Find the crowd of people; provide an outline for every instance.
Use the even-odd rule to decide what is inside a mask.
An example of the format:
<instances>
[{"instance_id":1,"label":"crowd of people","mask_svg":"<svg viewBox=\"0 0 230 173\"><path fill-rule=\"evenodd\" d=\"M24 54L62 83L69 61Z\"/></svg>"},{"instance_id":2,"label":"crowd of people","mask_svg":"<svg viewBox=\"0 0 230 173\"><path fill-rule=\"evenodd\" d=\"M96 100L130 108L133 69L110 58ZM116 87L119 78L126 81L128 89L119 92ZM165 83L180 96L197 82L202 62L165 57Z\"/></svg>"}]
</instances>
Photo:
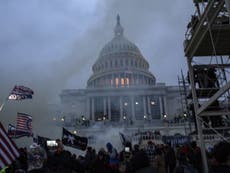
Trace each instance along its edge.
<instances>
[{"instance_id":1,"label":"crowd of people","mask_svg":"<svg viewBox=\"0 0 230 173\"><path fill-rule=\"evenodd\" d=\"M58 146L50 148L48 147L42 147L36 144L31 145L30 149L24 148L20 148L20 157L11 165L7 169L0 171L0 172L17 173L73 173L151 173L202 173L203 171L200 148L193 142L173 148L168 144L160 144L156 145L153 141L149 141L145 146L135 144L134 146L130 142L126 142L123 150L119 151L109 142L98 151L88 145L84 155L77 155L65 150L60 140L57 140ZM207 153L209 159L210 173L230 173L230 143L225 142L221 142L215 146L211 152Z\"/></svg>"}]
</instances>

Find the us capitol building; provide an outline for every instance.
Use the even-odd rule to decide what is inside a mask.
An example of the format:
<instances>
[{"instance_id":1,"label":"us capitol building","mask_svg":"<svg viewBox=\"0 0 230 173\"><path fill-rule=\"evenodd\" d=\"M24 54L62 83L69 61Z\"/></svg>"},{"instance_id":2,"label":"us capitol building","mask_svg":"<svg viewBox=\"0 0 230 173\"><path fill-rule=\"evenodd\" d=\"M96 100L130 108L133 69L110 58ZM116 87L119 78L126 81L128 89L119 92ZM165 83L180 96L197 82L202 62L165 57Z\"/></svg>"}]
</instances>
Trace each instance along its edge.
<instances>
[{"instance_id":1,"label":"us capitol building","mask_svg":"<svg viewBox=\"0 0 230 173\"><path fill-rule=\"evenodd\" d=\"M98 58L92 67L93 74L88 79L86 89L68 89L62 90L60 96L62 108L61 113L63 116L62 120L65 127L80 129L87 131L87 127L93 126L95 124L100 123L118 126L126 126L129 130L134 131L138 129L155 130L162 130L172 135L179 132L184 133L185 129L184 125L174 127L170 125L165 125L164 120L168 120L172 119L176 116L183 114L181 108L181 98L179 90L179 86L166 86L165 83L156 83L156 78L149 70L149 63L143 56L141 52L136 45L128 40L124 35L124 30L120 22L120 18L118 14L116 22L116 25L114 29L114 38L106 44L100 52Z\"/></svg>"}]
</instances>

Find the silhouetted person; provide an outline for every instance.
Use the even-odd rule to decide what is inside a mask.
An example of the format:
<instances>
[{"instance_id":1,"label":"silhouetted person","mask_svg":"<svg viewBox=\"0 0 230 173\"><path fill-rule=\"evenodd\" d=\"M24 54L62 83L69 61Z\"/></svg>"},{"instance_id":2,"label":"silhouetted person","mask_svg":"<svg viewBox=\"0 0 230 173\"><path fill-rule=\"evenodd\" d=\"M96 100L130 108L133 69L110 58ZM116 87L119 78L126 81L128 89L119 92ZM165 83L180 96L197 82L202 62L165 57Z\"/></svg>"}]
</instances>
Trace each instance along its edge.
<instances>
[{"instance_id":1,"label":"silhouetted person","mask_svg":"<svg viewBox=\"0 0 230 173\"><path fill-rule=\"evenodd\" d=\"M103 151L99 151L96 159L93 163L92 166L91 173L108 173L109 171L109 166L107 160L106 162L105 153Z\"/></svg>"},{"instance_id":2,"label":"silhouetted person","mask_svg":"<svg viewBox=\"0 0 230 173\"><path fill-rule=\"evenodd\" d=\"M216 159L216 164L211 167L210 169L210 173L229 173L230 171L230 143L226 142L221 142L217 144L214 148L214 152L213 153L215 161Z\"/></svg>"},{"instance_id":3,"label":"silhouetted person","mask_svg":"<svg viewBox=\"0 0 230 173\"><path fill-rule=\"evenodd\" d=\"M166 147L167 147L166 149L165 158L166 164L166 168L169 173L173 173L174 170L176 166L176 158L175 153L173 149L170 145L169 143Z\"/></svg>"}]
</instances>

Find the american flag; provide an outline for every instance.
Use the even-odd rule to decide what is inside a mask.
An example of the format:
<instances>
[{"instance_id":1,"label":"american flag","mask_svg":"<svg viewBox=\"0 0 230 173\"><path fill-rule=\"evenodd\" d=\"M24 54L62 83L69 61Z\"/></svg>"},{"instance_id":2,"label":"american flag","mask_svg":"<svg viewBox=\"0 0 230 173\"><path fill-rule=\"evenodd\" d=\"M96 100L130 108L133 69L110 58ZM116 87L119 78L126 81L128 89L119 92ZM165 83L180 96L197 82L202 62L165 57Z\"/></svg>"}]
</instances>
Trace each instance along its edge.
<instances>
[{"instance_id":1,"label":"american flag","mask_svg":"<svg viewBox=\"0 0 230 173\"><path fill-rule=\"evenodd\" d=\"M17 113L17 121L16 130L19 131L30 133L32 136L32 116L22 113Z\"/></svg>"},{"instance_id":2,"label":"american flag","mask_svg":"<svg viewBox=\"0 0 230 173\"><path fill-rule=\"evenodd\" d=\"M28 137L32 136L34 135L30 133L32 132L28 132L22 131L17 130L15 126L11 124L9 124L8 127L8 134L7 132L8 136L12 139L15 138L19 138L27 136Z\"/></svg>"},{"instance_id":3,"label":"american flag","mask_svg":"<svg viewBox=\"0 0 230 173\"><path fill-rule=\"evenodd\" d=\"M0 170L9 165L18 157L19 157L19 153L17 148L13 141L9 138L3 126L0 121L0 154Z\"/></svg>"}]
</instances>

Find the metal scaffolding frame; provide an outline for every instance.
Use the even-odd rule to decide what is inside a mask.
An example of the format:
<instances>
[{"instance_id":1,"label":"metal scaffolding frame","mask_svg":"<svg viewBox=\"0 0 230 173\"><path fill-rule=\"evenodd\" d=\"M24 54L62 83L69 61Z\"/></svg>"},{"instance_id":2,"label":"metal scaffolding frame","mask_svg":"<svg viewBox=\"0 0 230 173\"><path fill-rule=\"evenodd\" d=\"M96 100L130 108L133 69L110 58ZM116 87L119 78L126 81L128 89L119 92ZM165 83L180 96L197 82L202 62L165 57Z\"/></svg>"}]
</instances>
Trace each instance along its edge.
<instances>
[{"instance_id":1,"label":"metal scaffolding frame","mask_svg":"<svg viewBox=\"0 0 230 173\"><path fill-rule=\"evenodd\" d=\"M203 173L208 173L208 168L203 131L204 130L202 117L209 116L224 116L228 117L230 113L228 106L230 83L226 69L230 67L228 62L230 53L230 29L229 14L226 10L225 4L225 0L211 0L207 1L194 1L196 9L196 12L193 17L191 21L187 27L188 29L185 36L186 38L184 42L184 50L187 61L192 95L191 93L194 108L197 126L198 137L201 149L202 158L204 169ZM196 68L212 68L218 71L218 80L221 84L215 88L205 88L205 90L201 90L197 86L197 82L195 78L196 71L193 70ZM221 109L212 109L212 111L209 110L210 106L217 101L226 101L227 109L219 110ZM228 140L218 131L221 127L215 128L210 126L210 130L213 130L214 133L218 133L224 140ZM225 131L230 130L229 125L223 127ZM200 95L201 91L204 92Z\"/></svg>"}]
</instances>

